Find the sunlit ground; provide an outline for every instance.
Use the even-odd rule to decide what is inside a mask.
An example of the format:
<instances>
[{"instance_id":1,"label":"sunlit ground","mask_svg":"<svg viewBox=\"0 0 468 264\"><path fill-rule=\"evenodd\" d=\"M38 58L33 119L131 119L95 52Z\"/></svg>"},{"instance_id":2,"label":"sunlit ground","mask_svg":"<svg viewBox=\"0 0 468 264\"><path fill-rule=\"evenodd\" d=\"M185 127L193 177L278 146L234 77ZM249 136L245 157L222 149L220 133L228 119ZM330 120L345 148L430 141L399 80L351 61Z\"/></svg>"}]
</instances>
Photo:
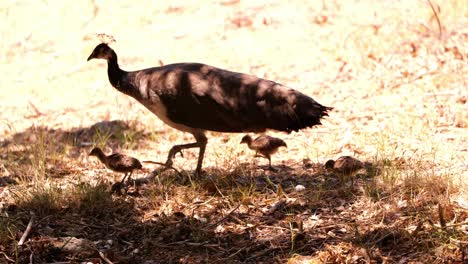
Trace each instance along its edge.
<instances>
[{"instance_id":1,"label":"sunlit ground","mask_svg":"<svg viewBox=\"0 0 468 264\"><path fill-rule=\"evenodd\" d=\"M465 1L344 1L340 3L325 1L170 1L163 3L124 1L1 1L0 98L0 208L1 218L10 231L0 228L0 250L12 258L27 259L43 238L78 237L92 241L112 239L114 244L106 251L98 246L93 254L71 257L73 253L48 253L51 259L38 253L32 255L38 262L103 259L97 252L104 253L113 261L122 263L149 260L188 263L202 262L207 255L214 262L300 261L301 256L320 262L371 261L461 261L463 246L467 244L468 112L468 7ZM253 159L253 153L239 143L243 134L210 133L204 164L213 187L205 182L187 182L170 173L162 182L150 184L150 190L137 197L102 196L99 183L111 184L120 176L108 171L87 153L94 144L104 147L107 152L120 151L147 160L164 161L172 143L192 143L192 137L168 127L134 100L116 91L108 81L105 60L85 61L99 41L96 33L111 34L117 41L110 46L118 53L120 66L128 71L178 62L199 62L276 81L306 93L322 104L335 108L321 126L291 134L269 133L285 140L288 146L273 157L273 163L286 170L272 173L256 169L267 164L265 159ZM325 161L344 155L351 155L374 164L378 172L361 178L351 191L335 192L321 166ZM103 205L130 211L129 216L116 209L110 213L132 221L107 234L91 227L113 225L95 215L103 208L84 209L81 195L90 191L99 193L90 201L103 199ZM57 197L58 207L50 211L36 211L38 205L30 204L32 195L18 198L17 193L40 192L37 184L65 190L73 189L73 198ZM30 219L29 211L34 211L44 223L36 225L27 244L14 254L14 247ZM189 176L196 166L197 151L186 151L183 157L177 157L174 166ZM263 208L286 197L296 199L271 216L270 222L260 217ZM88 229L74 233L69 230L71 223L60 219L74 219L78 213ZM291 238L299 218L304 224L305 240L296 242ZM243 205L220 223L222 232L199 219L203 217L215 223L227 215L238 203ZM249 236L260 248L254 248L238 236ZM307 191L298 195L294 190L295 184L304 184ZM191 231L186 237L174 232L181 226ZM95 130L93 124L120 120ZM146 236L161 240L144 243L139 239ZM182 212L186 222L174 217L175 212ZM208 207L197 213L197 201ZM218 250L207 249L206 244L217 244ZM389 229L391 241L382 245ZM44 232L44 225L59 231ZM88 182L90 186L77 188L80 182ZM118 233L128 226L130 235ZM440 214L448 227L442 228ZM276 237L265 228L277 230ZM410 241L399 251L402 241ZM360 254L362 247L371 253ZM324 228L329 222L337 225Z\"/></svg>"}]
</instances>

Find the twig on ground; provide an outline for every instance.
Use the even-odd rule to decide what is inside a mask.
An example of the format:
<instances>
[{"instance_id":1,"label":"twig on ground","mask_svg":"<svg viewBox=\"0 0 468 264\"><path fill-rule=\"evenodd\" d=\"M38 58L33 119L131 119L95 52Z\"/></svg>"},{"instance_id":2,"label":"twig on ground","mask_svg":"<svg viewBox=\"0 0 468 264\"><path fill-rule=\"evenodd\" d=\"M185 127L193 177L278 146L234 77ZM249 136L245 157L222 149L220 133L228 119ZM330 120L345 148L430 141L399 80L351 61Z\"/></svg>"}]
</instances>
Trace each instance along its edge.
<instances>
[{"instance_id":1,"label":"twig on ground","mask_svg":"<svg viewBox=\"0 0 468 264\"><path fill-rule=\"evenodd\" d=\"M33 223L35 216L35 215L32 211L31 213L31 217L29 222L20 240L17 245L19 246L23 245L32 228Z\"/></svg>"},{"instance_id":2,"label":"twig on ground","mask_svg":"<svg viewBox=\"0 0 468 264\"><path fill-rule=\"evenodd\" d=\"M288 231L289 229L284 227L271 225L272 226L268 225L257 225L254 227L258 228L273 229Z\"/></svg>"},{"instance_id":3,"label":"twig on ground","mask_svg":"<svg viewBox=\"0 0 468 264\"><path fill-rule=\"evenodd\" d=\"M166 168L164 168L160 171L157 172L160 173L161 173L168 169L173 169L181 178L182 176L182 175L178 170L171 166L167 166L165 163L153 161L141 161L144 163L148 163L160 165L164 166Z\"/></svg>"},{"instance_id":4,"label":"twig on ground","mask_svg":"<svg viewBox=\"0 0 468 264\"><path fill-rule=\"evenodd\" d=\"M227 260L233 257L238 254L244 250L245 250L246 247L242 247L242 248L233 253L227 257L222 259L223 260Z\"/></svg>"},{"instance_id":5,"label":"twig on ground","mask_svg":"<svg viewBox=\"0 0 468 264\"><path fill-rule=\"evenodd\" d=\"M15 262L15 260L11 259L7 254L2 251L0 251L0 254L4 256L7 260L11 262Z\"/></svg>"},{"instance_id":6,"label":"twig on ground","mask_svg":"<svg viewBox=\"0 0 468 264\"><path fill-rule=\"evenodd\" d=\"M239 203L237 206L228 213L222 218L221 219L214 223L209 225L209 227L217 226L219 224L225 220L235 211L239 208L241 204Z\"/></svg>"},{"instance_id":7,"label":"twig on ground","mask_svg":"<svg viewBox=\"0 0 468 264\"><path fill-rule=\"evenodd\" d=\"M92 224L83 223L78 221L70 220L68 220L72 223L88 227L100 229L108 229L108 227L100 226Z\"/></svg>"},{"instance_id":8,"label":"twig on ground","mask_svg":"<svg viewBox=\"0 0 468 264\"><path fill-rule=\"evenodd\" d=\"M383 235L383 236L376 240L370 243L373 245L376 245L382 241L393 235L394 235L394 234L390 232L391 233L387 233Z\"/></svg>"},{"instance_id":9,"label":"twig on ground","mask_svg":"<svg viewBox=\"0 0 468 264\"><path fill-rule=\"evenodd\" d=\"M222 249L219 244L210 244L209 241L199 242L190 242L190 240L188 239L186 240L185 240L173 242L166 244L158 244L158 246L165 248L170 248L175 246L186 245L184 246L203 247L213 249L213 248L217 248L217 250L222 250Z\"/></svg>"},{"instance_id":10,"label":"twig on ground","mask_svg":"<svg viewBox=\"0 0 468 264\"><path fill-rule=\"evenodd\" d=\"M413 78L407 80L407 82L400 82L395 84L391 86L389 86L389 89L394 89L399 87L405 84L409 84L420 79L421 79L427 75L431 75L437 73L434 71L428 71L430 72L426 72L413 77Z\"/></svg>"},{"instance_id":11,"label":"twig on ground","mask_svg":"<svg viewBox=\"0 0 468 264\"><path fill-rule=\"evenodd\" d=\"M341 226L346 227L350 226L349 225L342 223L338 223L334 224L330 224L322 226L314 226L313 229L328 229L337 228Z\"/></svg>"},{"instance_id":12,"label":"twig on ground","mask_svg":"<svg viewBox=\"0 0 468 264\"><path fill-rule=\"evenodd\" d=\"M424 95L428 97L437 96L453 96L458 94L456 90L452 90L448 91L445 91L428 93L424 94Z\"/></svg>"},{"instance_id":13,"label":"twig on ground","mask_svg":"<svg viewBox=\"0 0 468 264\"><path fill-rule=\"evenodd\" d=\"M104 254L104 253L98 250L98 252L100 256L105 262L109 264L113 264L113 262L108 259Z\"/></svg>"},{"instance_id":14,"label":"twig on ground","mask_svg":"<svg viewBox=\"0 0 468 264\"><path fill-rule=\"evenodd\" d=\"M462 222L453 224L446 225L446 227L454 227L464 225L468 225L468 221L464 221L466 222Z\"/></svg>"},{"instance_id":15,"label":"twig on ground","mask_svg":"<svg viewBox=\"0 0 468 264\"><path fill-rule=\"evenodd\" d=\"M427 0L427 1L429 4L432 10L437 22L439 31L439 39L441 39L442 35L442 29L441 22L438 15L437 11L436 11L434 6L431 1L432 0Z\"/></svg>"},{"instance_id":16,"label":"twig on ground","mask_svg":"<svg viewBox=\"0 0 468 264\"><path fill-rule=\"evenodd\" d=\"M451 224L445 224L445 225L443 228L442 225L436 224L435 225L432 221L428 220L427 221L432 227L442 229L446 230L445 229L459 226L463 225L467 225L468 223L468 221L463 222L459 223Z\"/></svg>"},{"instance_id":17,"label":"twig on ground","mask_svg":"<svg viewBox=\"0 0 468 264\"><path fill-rule=\"evenodd\" d=\"M286 204L286 199L281 199L279 200L268 210L266 212L267 215L271 215L272 214L277 210L282 207Z\"/></svg>"},{"instance_id":18,"label":"twig on ground","mask_svg":"<svg viewBox=\"0 0 468 264\"><path fill-rule=\"evenodd\" d=\"M236 222L239 224L244 225L246 224L246 222L240 219L234 215L231 215L231 218Z\"/></svg>"},{"instance_id":19,"label":"twig on ground","mask_svg":"<svg viewBox=\"0 0 468 264\"><path fill-rule=\"evenodd\" d=\"M461 245L468 245L468 241L458 240L459 239L450 238L450 241L453 243L457 243Z\"/></svg>"},{"instance_id":20,"label":"twig on ground","mask_svg":"<svg viewBox=\"0 0 468 264\"><path fill-rule=\"evenodd\" d=\"M45 114L41 112L36 105L31 102L33 101L28 101L28 103L31 107L34 110L35 114L30 116L31 117L36 117L44 115Z\"/></svg>"},{"instance_id":21,"label":"twig on ground","mask_svg":"<svg viewBox=\"0 0 468 264\"><path fill-rule=\"evenodd\" d=\"M187 243L191 240L189 239L185 239L187 240L178 241L165 244L165 246L180 245L182 245Z\"/></svg>"}]
</instances>

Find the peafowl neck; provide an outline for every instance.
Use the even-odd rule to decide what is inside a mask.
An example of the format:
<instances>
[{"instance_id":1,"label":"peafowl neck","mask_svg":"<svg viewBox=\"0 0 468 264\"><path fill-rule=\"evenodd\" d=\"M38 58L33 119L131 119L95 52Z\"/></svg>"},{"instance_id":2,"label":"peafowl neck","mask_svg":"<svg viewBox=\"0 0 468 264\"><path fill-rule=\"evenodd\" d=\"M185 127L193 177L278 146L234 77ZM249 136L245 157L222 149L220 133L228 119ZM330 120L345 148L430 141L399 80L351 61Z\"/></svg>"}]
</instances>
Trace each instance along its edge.
<instances>
[{"instance_id":1,"label":"peafowl neck","mask_svg":"<svg viewBox=\"0 0 468 264\"><path fill-rule=\"evenodd\" d=\"M118 90L121 86L122 80L125 74L126 73L122 70L120 68L117 61L117 57L116 53L112 50L112 54L108 59L108 74L109 80L113 87L117 88Z\"/></svg>"},{"instance_id":2,"label":"peafowl neck","mask_svg":"<svg viewBox=\"0 0 468 264\"><path fill-rule=\"evenodd\" d=\"M103 163L106 164L107 160L107 156L101 151L98 151L96 154L97 158Z\"/></svg>"},{"instance_id":3,"label":"peafowl neck","mask_svg":"<svg viewBox=\"0 0 468 264\"><path fill-rule=\"evenodd\" d=\"M112 86L121 92L128 95L133 95L133 86L129 83L128 78L128 72L127 72L119 68L117 55L112 49L111 54L111 55L108 59L108 74L109 80Z\"/></svg>"}]
</instances>

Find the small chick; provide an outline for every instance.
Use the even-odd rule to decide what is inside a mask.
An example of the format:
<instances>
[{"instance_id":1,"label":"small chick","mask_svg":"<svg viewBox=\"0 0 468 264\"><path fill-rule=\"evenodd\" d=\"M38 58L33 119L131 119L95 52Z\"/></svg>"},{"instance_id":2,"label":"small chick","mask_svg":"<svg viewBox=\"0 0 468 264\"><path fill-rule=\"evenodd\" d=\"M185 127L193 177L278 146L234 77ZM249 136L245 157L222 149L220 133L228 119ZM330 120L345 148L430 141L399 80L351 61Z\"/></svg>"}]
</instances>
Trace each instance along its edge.
<instances>
[{"instance_id":1,"label":"small chick","mask_svg":"<svg viewBox=\"0 0 468 264\"><path fill-rule=\"evenodd\" d=\"M350 177L351 179L352 185L354 185L354 181L353 178L354 174L365 167L363 162L357 159L350 156L340 156L336 161L330 160L329 160L325 163L325 167L328 171L332 171L336 173L339 177L341 182Z\"/></svg>"},{"instance_id":2,"label":"small chick","mask_svg":"<svg viewBox=\"0 0 468 264\"><path fill-rule=\"evenodd\" d=\"M89 155L91 156L95 156L109 169L118 172L125 173L125 174L121 182L122 185L128 175L130 181L131 175L134 169L142 169L142 165L138 159L123 154L117 153L112 154L108 156L105 155L101 149L96 147L97 148L93 148Z\"/></svg>"},{"instance_id":3,"label":"small chick","mask_svg":"<svg viewBox=\"0 0 468 264\"><path fill-rule=\"evenodd\" d=\"M256 155L260 154L269 160L269 168L272 169L274 168L271 165L271 155L277 152L279 148L283 146L287 147L286 143L281 139L265 135L260 136L253 140L251 136L245 135L242 139L240 143L246 143L249 148L256 151Z\"/></svg>"}]
</instances>

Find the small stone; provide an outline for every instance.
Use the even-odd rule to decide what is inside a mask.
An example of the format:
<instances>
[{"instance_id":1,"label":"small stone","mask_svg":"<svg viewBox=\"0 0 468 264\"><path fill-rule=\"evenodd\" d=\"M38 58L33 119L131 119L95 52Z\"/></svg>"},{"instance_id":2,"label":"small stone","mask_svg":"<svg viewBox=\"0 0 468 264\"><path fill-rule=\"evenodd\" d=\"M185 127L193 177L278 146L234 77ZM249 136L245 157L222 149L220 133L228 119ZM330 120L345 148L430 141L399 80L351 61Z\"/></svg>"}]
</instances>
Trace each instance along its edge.
<instances>
[{"instance_id":1,"label":"small stone","mask_svg":"<svg viewBox=\"0 0 468 264\"><path fill-rule=\"evenodd\" d=\"M300 192L305 190L305 186L301 185L296 185L295 187L295 191Z\"/></svg>"},{"instance_id":2,"label":"small stone","mask_svg":"<svg viewBox=\"0 0 468 264\"><path fill-rule=\"evenodd\" d=\"M61 237L56 239L56 240L52 242L53 246L71 254L83 257L89 257L94 255L95 253L95 245L92 241L85 239L81 239L74 237Z\"/></svg>"},{"instance_id":3,"label":"small stone","mask_svg":"<svg viewBox=\"0 0 468 264\"><path fill-rule=\"evenodd\" d=\"M207 223L208 221L208 219L204 217L202 217L198 215L194 215L195 220L196 219L202 223Z\"/></svg>"},{"instance_id":4,"label":"small stone","mask_svg":"<svg viewBox=\"0 0 468 264\"><path fill-rule=\"evenodd\" d=\"M220 234L225 233L226 229L221 225L219 225L215 228L214 232L217 234Z\"/></svg>"}]
</instances>

